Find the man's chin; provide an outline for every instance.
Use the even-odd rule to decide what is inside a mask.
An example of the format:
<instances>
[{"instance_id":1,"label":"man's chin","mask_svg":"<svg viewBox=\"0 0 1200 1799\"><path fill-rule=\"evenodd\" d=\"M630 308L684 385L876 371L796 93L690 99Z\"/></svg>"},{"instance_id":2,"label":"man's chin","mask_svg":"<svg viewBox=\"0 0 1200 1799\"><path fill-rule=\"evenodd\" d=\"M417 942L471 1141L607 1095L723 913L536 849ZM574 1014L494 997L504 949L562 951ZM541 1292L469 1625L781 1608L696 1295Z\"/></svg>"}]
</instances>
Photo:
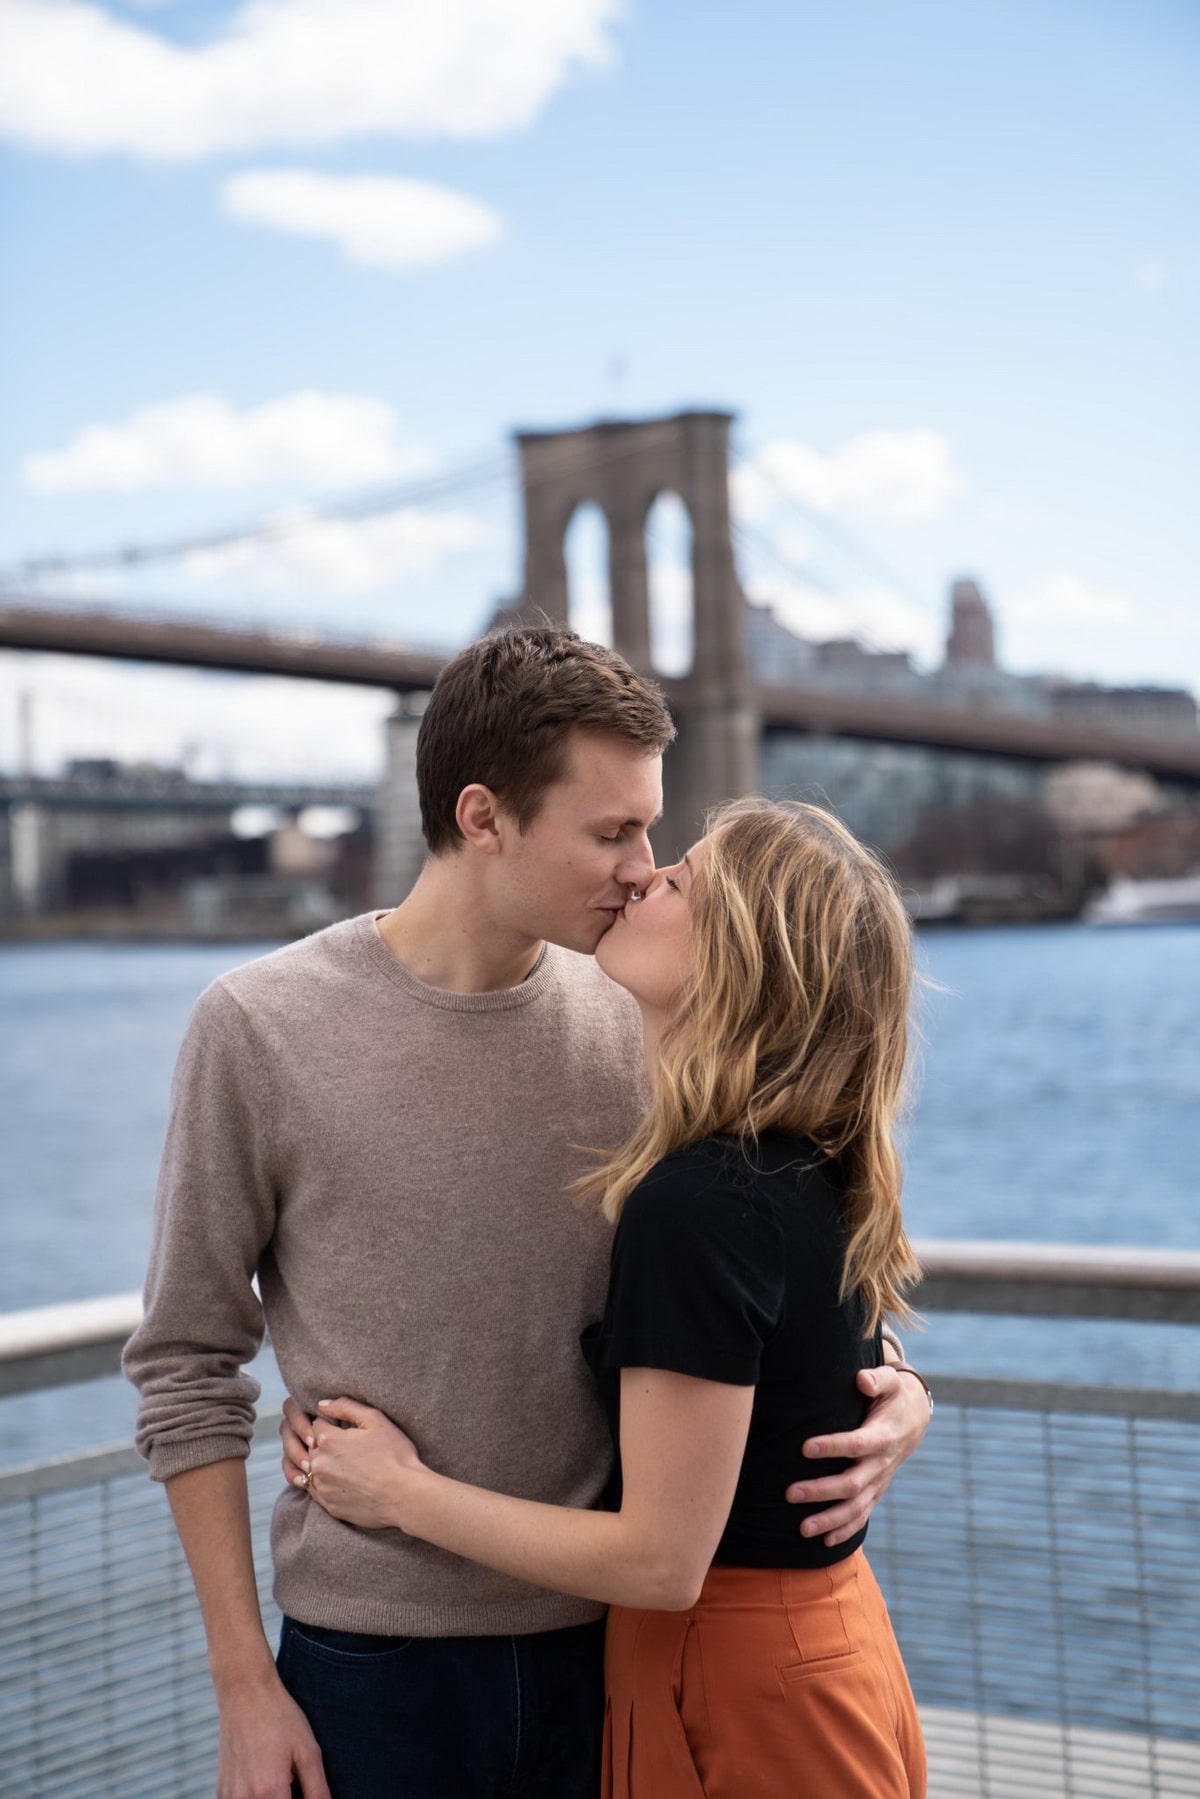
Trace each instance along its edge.
<instances>
[{"instance_id":1,"label":"man's chin","mask_svg":"<svg viewBox=\"0 0 1200 1799\"><path fill-rule=\"evenodd\" d=\"M569 929L565 928L558 930L543 927L541 934L545 940L562 948L584 955L594 955L599 944L611 928L611 920L606 916L593 914L586 924L580 923Z\"/></svg>"},{"instance_id":2,"label":"man's chin","mask_svg":"<svg viewBox=\"0 0 1200 1799\"><path fill-rule=\"evenodd\" d=\"M611 930L615 920L602 922L598 929L593 929L589 944L583 953L595 954Z\"/></svg>"},{"instance_id":3,"label":"man's chin","mask_svg":"<svg viewBox=\"0 0 1200 1799\"><path fill-rule=\"evenodd\" d=\"M603 913L598 922L590 925L587 937L572 946L581 953L594 955L612 928L616 920Z\"/></svg>"}]
</instances>

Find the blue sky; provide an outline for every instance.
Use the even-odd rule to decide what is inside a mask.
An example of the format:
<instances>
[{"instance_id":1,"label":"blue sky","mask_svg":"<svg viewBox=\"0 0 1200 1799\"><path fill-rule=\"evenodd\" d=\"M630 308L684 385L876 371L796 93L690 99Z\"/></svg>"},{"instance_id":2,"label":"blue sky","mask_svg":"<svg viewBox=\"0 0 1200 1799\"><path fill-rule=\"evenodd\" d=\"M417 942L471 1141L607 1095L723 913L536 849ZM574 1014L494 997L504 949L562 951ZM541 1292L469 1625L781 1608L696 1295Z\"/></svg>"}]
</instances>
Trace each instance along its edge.
<instances>
[{"instance_id":1,"label":"blue sky","mask_svg":"<svg viewBox=\"0 0 1200 1799\"><path fill-rule=\"evenodd\" d=\"M1002 657L1011 667L1200 686L1197 524L1199 12L1184 0L841 0L840 4L555 0L258 0L258 4L0 0L0 563L184 536L405 482L502 452L510 429L713 403L736 411L743 582L799 628L938 652L950 579L973 573L995 604ZM490 486L389 518L293 531L280 547L46 580L179 612L265 617L452 645L474 632L518 581L515 494L501 476ZM47 768L66 754L192 755L198 768L370 773L385 701L375 696L10 655L0 657L0 767L14 760L17 690L34 692L37 758ZM683 600L679 532L663 532L657 580L666 635ZM599 574L586 524L573 544L581 624L594 623Z\"/></svg>"}]
</instances>

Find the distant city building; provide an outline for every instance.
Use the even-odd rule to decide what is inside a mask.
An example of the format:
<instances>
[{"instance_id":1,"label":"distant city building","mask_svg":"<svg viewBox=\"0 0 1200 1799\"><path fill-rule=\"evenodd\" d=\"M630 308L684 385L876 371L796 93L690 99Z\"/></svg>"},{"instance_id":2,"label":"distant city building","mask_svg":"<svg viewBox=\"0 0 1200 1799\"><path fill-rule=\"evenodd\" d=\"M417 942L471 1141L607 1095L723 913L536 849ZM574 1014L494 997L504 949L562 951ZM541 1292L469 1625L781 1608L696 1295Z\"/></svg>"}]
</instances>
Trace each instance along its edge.
<instances>
[{"instance_id":1,"label":"distant city building","mask_svg":"<svg viewBox=\"0 0 1200 1799\"><path fill-rule=\"evenodd\" d=\"M923 691L926 679L914 669L909 651L877 650L852 637L819 641L800 636L783 623L771 608L750 602L746 609L747 657L756 680L779 685L831 685L858 689L879 687L916 693Z\"/></svg>"},{"instance_id":2,"label":"distant city building","mask_svg":"<svg viewBox=\"0 0 1200 1799\"><path fill-rule=\"evenodd\" d=\"M1113 687L1010 672L996 663L993 613L977 582L963 577L952 584L943 663L928 671L917 668L907 652L872 648L856 639L815 640L791 631L770 608L751 603L746 608L747 654L754 677L763 683L875 691L949 707L1011 711L1048 719L1057 718L1127 730L1196 732L1197 702L1184 690L1142 687ZM861 836L888 850L905 843L924 813L993 803L1041 809L1046 805L1048 771L1027 764L900 745L872 744L837 738L780 734L763 738L759 782L767 795L805 797L830 806ZM1116 787L1093 777L1058 789L1059 805L1084 802L1117 806ZM1124 775L1119 782L1122 803L1138 815L1154 808L1155 785Z\"/></svg>"},{"instance_id":3,"label":"distant city building","mask_svg":"<svg viewBox=\"0 0 1200 1799\"><path fill-rule=\"evenodd\" d=\"M907 745L875 744L819 735L803 736L782 733L763 737L759 778L763 793L772 798L797 798L830 808L862 839L890 852L912 836L922 815L931 809L967 808L995 800L1017 805L1039 805L1043 771L1026 764Z\"/></svg>"},{"instance_id":4,"label":"distant city building","mask_svg":"<svg viewBox=\"0 0 1200 1799\"><path fill-rule=\"evenodd\" d=\"M1093 834L1089 846L1110 874L1140 880L1172 880L1190 876L1200 876L1200 815L1177 812L1156 817L1139 819L1120 830Z\"/></svg>"},{"instance_id":5,"label":"distant city building","mask_svg":"<svg viewBox=\"0 0 1200 1799\"><path fill-rule=\"evenodd\" d=\"M817 645L817 664L822 674L833 680L842 679L857 684L864 682L910 685L914 672L909 652L868 648L855 638L828 640Z\"/></svg>"},{"instance_id":6,"label":"distant city building","mask_svg":"<svg viewBox=\"0 0 1200 1799\"><path fill-rule=\"evenodd\" d=\"M1108 725L1132 732L1194 734L1198 728L1197 701L1187 690L1152 686L1104 686L1093 683L1064 682L1050 685L1051 706L1056 715L1080 723Z\"/></svg>"},{"instance_id":7,"label":"distant city building","mask_svg":"<svg viewBox=\"0 0 1200 1799\"><path fill-rule=\"evenodd\" d=\"M954 581L951 592L951 623L945 650L946 667L975 667L992 668L996 665L993 621L990 608L976 583L968 578Z\"/></svg>"},{"instance_id":8,"label":"distant city building","mask_svg":"<svg viewBox=\"0 0 1200 1799\"><path fill-rule=\"evenodd\" d=\"M799 635L785 626L770 607L750 601L746 606L744 615L748 658L756 680L779 685L806 685L815 680L819 665L819 646L815 641Z\"/></svg>"},{"instance_id":9,"label":"distant city building","mask_svg":"<svg viewBox=\"0 0 1200 1799\"><path fill-rule=\"evenodd\" d=\"M888 850L905 842L929 807L966 807L988 797L1036 805L1042 775L1029 766L905 745L873 744L817 735L771 734L763 738L760 757L760 786L769 797L801 797L833 808L861 837ZM872 691L947 705L982 704L1047 710L1045 696L997 669L974 665L926 673L916 668L908 651L875 649L856 639L811 640L792 632L769 608L749 604L746 615L748 657L756 680L780 684Z\"/></svg>"},{"instance_id":10,"label":"distant city building","mask_svg":"<svg viewBox=\"0 0 1200 1799\"><path fill-rule=\"evenodd\" d=\"M961 578L952 583L948 626L942 665L924 677L927 697L951 706L1004 711L1015 711L1048 718L1051 710L1043 680L1015 674L999 666L996 660L994 623L990 606L975 580Z\"/></svg>"},{"instance_id":11,"label":"distant city building","mask_svg":"<svg viewBox=\"0 0 1200 1799\"><path fill-rule=\"evenodd\" d=\"M194 782L182 769L90 758L71 761L61 777L0 777L0 917L27 917L90 909L171 912L190 882L215 875L232 880L270 875L310 881L318 874L340 893L352 889L355 904L366 896L365 855L352 848L354 832L334 843L309 839L293 821L311 807L351 805L353 817L368 820L374 808L371 790L337 784ZM256 806L277 813L276 827L260 837L239 835L232 827L235 814ZM365 823L357 835L370 836Z\"/></svg>"},{"instance_id":12,"label":"distant city building","mask_svg":"<svg viewBox=\"0 0 1200 1799\"><path fill-rule=\"evenodd\" d=\"M192 788L194 784L184 768L173 764L160 764L148 761L124 762L116 758L72 758L65 763L62 779L74 785L83 796L88 790L103 791L120 789L130 793L140 789L162 797Z\"/></svg>"}]
</instances>

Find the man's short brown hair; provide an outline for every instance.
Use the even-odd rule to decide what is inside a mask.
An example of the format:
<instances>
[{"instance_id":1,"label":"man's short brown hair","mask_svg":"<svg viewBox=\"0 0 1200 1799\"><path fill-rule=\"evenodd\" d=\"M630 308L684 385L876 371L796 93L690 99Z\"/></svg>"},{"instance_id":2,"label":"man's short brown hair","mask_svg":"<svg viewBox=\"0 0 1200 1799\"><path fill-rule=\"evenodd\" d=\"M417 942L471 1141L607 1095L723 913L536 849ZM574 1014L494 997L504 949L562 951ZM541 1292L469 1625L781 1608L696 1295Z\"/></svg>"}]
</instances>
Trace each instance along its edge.
<instances>
[{"instance_id":1,"label":"man's short brown hair","mask_svg":"<svg viewBox=\"0 0 1200 1799\"><path fill-rule=\"evenodd\" d=\"M419 727L417 746L417 780L424 836L432 853L455 848L462 840L455 816L461 791L477 782L491 789L524 830L536 815L546 791L563 773L572 729L604 730L643 748L647 755L662 754L676 732L657 684L638 675L619 655L570 631L546 626L502 629L471 644L442 669Z\"/></svg>"}]
</instances>

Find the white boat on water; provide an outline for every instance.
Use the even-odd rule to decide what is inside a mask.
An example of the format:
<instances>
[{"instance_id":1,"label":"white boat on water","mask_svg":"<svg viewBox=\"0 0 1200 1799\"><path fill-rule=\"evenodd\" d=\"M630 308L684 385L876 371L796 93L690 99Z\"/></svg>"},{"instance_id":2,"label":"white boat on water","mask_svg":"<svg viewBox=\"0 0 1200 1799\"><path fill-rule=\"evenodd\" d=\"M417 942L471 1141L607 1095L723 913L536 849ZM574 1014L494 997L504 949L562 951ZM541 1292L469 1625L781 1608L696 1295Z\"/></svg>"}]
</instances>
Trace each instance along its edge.
<instances>
[{"instance_id":1,"label":"white boat on water","mask_svg":"<svg viewBox=\"0 0 1200 1799\"><path fill-rule=\"evenodd\" d=\"M1119 877L1114 880L1106 892L1090 903L1083 913L1085 923L1100 926L1176 923L1200 923L1200 871L1188 876L1170 879L1141 880Z\"/></svg>"}]
</instances>

